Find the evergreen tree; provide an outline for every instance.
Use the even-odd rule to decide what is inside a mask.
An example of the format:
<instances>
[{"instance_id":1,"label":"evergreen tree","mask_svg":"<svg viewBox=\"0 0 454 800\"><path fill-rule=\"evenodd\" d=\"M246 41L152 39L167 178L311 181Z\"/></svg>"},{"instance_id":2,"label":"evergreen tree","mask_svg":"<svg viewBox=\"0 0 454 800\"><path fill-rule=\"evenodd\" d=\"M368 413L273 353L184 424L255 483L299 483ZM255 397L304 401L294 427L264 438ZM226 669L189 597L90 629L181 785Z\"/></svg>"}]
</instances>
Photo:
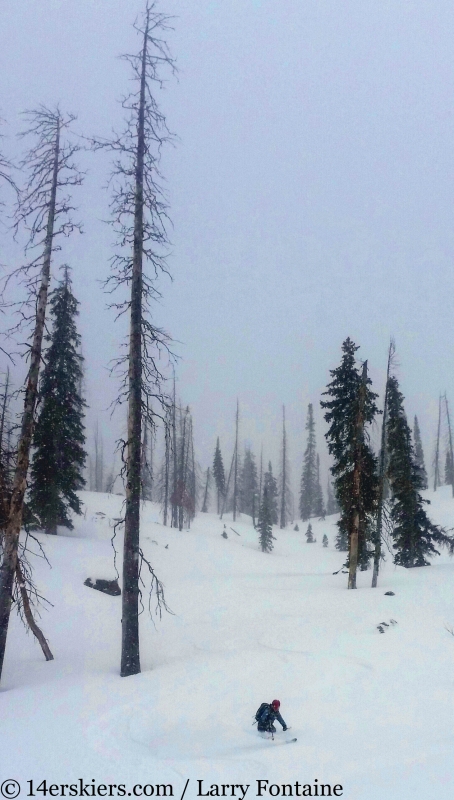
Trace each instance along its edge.
<instances>
[{"instance_id":1,"label":"evergreen tree","mask_svg":"<svg viewBox=\"0 0 454 800\"><path fill-rule=\"evenodd\" d=\"M305 534L306 535L307 543L313 543L315 540L313 534L312 526L310 522L309 524Z\"/></svg>"},{"instance_id":2,"label":"evergreen tree","mask_svg":"<svg viewBox=\"0 0 454 800\"><path fill-rule=\"evenodd\" d=\"M428 488L428 481L427 474L425 466L424 456L420 431L418 420L416 415L414 418L414 439L415 459L416 463L419 468L421 472L422 484L421 488L426 489Z\"/></svg>"},{"instance_id":3,"label":"evergreen tree","mask_svg":"<svg viewBox=\"0 0 454 800\"><path fill-rule=\"evenodd\" d=\"M278 491L276 479L273 475L271 460L268 466L268 470L264 476L264 489L266 488L271 517L272 524L278 524Z\"/></svg>"},{"instance_id":4,"label":"evergreen tree","mask_svg":"<svg viewBox=\"0 0 454 800\"><path fill-rule=\"evenodd\" d=\"M254 455L249 447L246 447L244 458L240 473L239 488L239 501L240 512L247 514L252 517L253 523L255 525L258 503L258 482L257 469Z\"/></svg>"},{"instance_id":5,"label":"evergreen tree","mask_svg":"<svg viewBox=\"0 0 454 800\"><path fill-rule=\"evenodd\" d=\"M339 507L333 492L332 484L330 479L328 479L327 488L327 502L326 513L328 516L339 512Z\"/></svg>"},{"instance_id":6,"label":"evergreen tree","mask_svg":"<svg viewBox=\"0 0 454 800\"><path fill-rule=\"evenodd\" d=\"M224 497L226 488L225 483L225 474L222 456L220 448L219 438L218 436L217 440L213 464L213 473L215 481L217 493L217 512L219 515L221 508L221 501Z\"/></svg>"},{"instance_id":7,"label":"evergreen tree","mask_svg":"<svg viewBox=\"0 0 454 800\"><path fill-rule=\"evenodd\" d=\"M272 533L272 527L273 523L272 519L273 515L273 510L270 497L268 491L268 487L265 482L262 495L262 501L260 506L258 522L259 541L262 552L270 553L273 549L273 541L275 538Z\"/></svg>"},{"instance_id":8,"label":"evergreen tree","mask_svg":"<svg viewBox=\"0 0 454 800\"><path fill-rule=\"evenodd\" d=\"M352 533L358 537L356 564L362 568L368 564L371 554L368 545L367 537L369 530L368 520L375 513L377 498L376 460L368 441L365 425L371 424L378 411L375 401L376 395L370 390L371 380L367 377L366 362L361 373L356 366L355 353L359 348L348 338L343 344L341 365L331 372L332 380L324 394L332 398L320 404L326 409L325 420L331 425L326 435L329 452L334 457L334 465L331 470L335 480L335 494L341 510L335 547L340 550L350 550L349 561L349 588L355 588L355 564L351 562Z\"/></svg>"},{"instance_id":9,"label":"evergreen tree","mask_svg":"<svg viewBox=\"0 0 454 800\"><path fill-rule=\"evenodd\" d=\"M79 354L80 337L76 329L75 318L78 313L78 303L72 292L68 269L65 278L51 295L50 305L53 322L51 335L46 337L50 344L44 359L44 366L40 386L41 407L34 435L34 452L31 471L30 502L31 509L47 533L56 534L58 524L72 529L73 525L69 514L70 510L77 514L81 514L81 503L76 493L85 483L82 474L86 458L83 418L84 402L80 393L83 357Z\"/></svg>"},{"instance_id":10,"label":"evergreen tree","mask_svg":"<svg viewBox=\"0 0 454 800\"><path fill-rule=\"evenodd\" d=\"M326 534L323 535L322 543L324 548L328 547L329 542Z\"/></svg>"},{"instance_id":11,"label":"evergreen tree","mask_svg":"<svg viewBox=\"0 0 454 800\"><path fill-rule=\"evenodd\" d=\"M315 425L313 414L313 405L309 404L306 424L307 438L307 444L304 456L303 468L301 480L300 501L299 505L301 518L304 521L315 515L315 507L317 496L317 475L316 452Z\"/></svg>"},{"instance_id":12,"label":"evergreen tree","mask_svg":"<svg viewBox=\"0 0 454 800\"><path fill-rule=\"evenodd\" d=\"M389 456L388 474L392 496L390 517L393 525L394 548L396 552L393 562L407 568L430 565L425 557L439 553L434 544L448 546L452 550L452 540L437 526L430 522L424 508L429 501L423 499L420 493L424 480L420 466L417 464L415 452L411 439L411 433L404 410L402 395L396 377L390 377L388 382L389 412L387 425Z\"/></svg>"},{"instance_id":13,"label":"evergreen tree","mask_svg":"<svg viewBox=\"0 0 454 800\"><path fill-rule=\"evenodd\" d=\"M321 485L320 476L320 461L319 456L317 453L316 462L316 492L314 508L314 516L319 517L317 518L325 519L326 513L324 503L323 493Z\"/></svg>"}]
</instances>

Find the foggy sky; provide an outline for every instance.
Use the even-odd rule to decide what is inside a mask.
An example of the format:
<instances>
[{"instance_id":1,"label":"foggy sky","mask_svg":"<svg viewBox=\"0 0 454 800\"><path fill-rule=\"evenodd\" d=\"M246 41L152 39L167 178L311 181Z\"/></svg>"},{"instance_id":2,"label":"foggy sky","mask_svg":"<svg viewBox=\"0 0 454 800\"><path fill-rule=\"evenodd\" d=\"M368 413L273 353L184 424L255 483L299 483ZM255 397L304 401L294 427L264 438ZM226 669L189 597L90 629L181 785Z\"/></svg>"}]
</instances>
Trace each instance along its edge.
<instances>
[{"instance_id":1,"label":"foggy sky","mask_svg":"<svg viewBox=\"0 0 454 800\"><path fill-rule=\"evenodd\" d=\"M181 360L177 368L179 394L194 412L197 457L203 468L210 464L217 434L228 462L231 453L236 397L240 401L242 436L278 464L281 405L286 404L295 488L305 442L304 424L308 402L314 402L319 450L324 451L319 401L332 369L339 363L341 343L349 335L361 348L358 355L369 360L375 390L382 394L389 337L396 337L400 381L410 421L418 413L427 463L432 459L439 391L446 391L454 404L453 329L454 15L454 5L446 0L264 0L160 0L159 9L175 15L169 44L179 67L179 81L170 79L158 99L179 142L165 153L162 165L173 224L170 268L174 281L161 280L162 301L154 310L156 322L172 335ZM21 126L19 113L38 104L55 105L78 114L77 131L105 136L122 121L118 100L128 89L129 67L116 56L140 48L131 24L142 9L141 0L1 0L0 115L7 119L5 150L15 157L20 151L12 136ZM106 437L120 432L122 415L111 420L106 410L118 387L106 368L117 352L124 328L114 324L99 283L107 276L113 234L102 221L108 216L108 159L86 153L79 161L89 174L77 199L85 229L54 262L54 276L63 260L73 265L74 292L81 302L80 328L87 368L88 431L98 416ZM1 236L2 263L19 256L5 233Z\"/></svg>"}]
</instances>

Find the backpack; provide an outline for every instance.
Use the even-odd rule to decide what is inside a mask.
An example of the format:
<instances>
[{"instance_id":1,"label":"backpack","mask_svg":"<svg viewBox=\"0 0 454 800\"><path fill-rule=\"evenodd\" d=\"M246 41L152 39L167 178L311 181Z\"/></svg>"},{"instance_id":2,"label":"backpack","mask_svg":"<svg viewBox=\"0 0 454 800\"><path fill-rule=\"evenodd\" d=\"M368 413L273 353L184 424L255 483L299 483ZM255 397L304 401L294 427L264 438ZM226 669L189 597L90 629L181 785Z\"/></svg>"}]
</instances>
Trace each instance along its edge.
<instances>
[{"instance_id":1,"label":"backpack","mask_svg":"<svg viewBox=\"0 0 454 800\"><path fill-rule=\"evenodd\" d=\"M255 715L255 721L260 722L262 717L264 714L265 710L269 710L269 704L267 703L262 703L258 709Z\"/></svg>"}]
</instances>

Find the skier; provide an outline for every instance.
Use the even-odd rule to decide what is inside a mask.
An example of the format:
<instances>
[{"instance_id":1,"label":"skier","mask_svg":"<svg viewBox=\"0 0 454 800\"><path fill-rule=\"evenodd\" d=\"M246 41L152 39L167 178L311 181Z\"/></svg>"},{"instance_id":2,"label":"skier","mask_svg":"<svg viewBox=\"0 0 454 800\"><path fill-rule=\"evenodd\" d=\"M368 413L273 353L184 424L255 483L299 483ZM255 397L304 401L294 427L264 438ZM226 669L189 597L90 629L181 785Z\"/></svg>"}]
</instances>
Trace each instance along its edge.
<instances>
[{"instance_id":1,"label":"skier","mask_svg":"<svg viewBox=\"0 0 454 800\"><path fill-rule=\"evenodd\" d=\"M288 729L286 724L280 713L280 700L273 700L270 704L266 703L262 703L256 714L257 728L259 732L269 732L273 734L277 731L274 725L275 720L277 719L285 732Z\"/></svg>"}]
</instances>

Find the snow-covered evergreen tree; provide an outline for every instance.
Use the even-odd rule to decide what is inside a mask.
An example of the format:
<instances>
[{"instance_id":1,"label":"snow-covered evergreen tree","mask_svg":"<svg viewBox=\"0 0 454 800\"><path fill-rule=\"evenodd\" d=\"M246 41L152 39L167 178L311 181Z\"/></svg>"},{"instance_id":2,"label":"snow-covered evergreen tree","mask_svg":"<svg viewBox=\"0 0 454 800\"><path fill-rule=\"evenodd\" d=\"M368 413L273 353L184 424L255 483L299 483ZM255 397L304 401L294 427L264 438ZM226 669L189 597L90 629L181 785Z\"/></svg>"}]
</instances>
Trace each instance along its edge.
<instances>
[{"instance_id":1,"label":"snow-covered evergreen tree","mask_svg":"<svg viewBox=\"0 0 454 800\"><path fill-rule=\"evenodd\" d=\"M423 477L420 466L416 462L415 452L411 439L411 433L404 410L403 402L404 398L400 391L397 379L392 376L388 382L389 405L387 426L389 457L388 473L392 495L390 515L393 527L392 535L396 552L394 559L395 563L408 568L429 565L428 556L438 554L437 545L445 545L452 548L452 540L437 526L430 521L424 508L429 501L423 499L420 493L423 485Z\"/></svg>"},{"instance_id":2,"label":"snow-covered evergreen tree","mask_svg":"<svg viewBox=\"0 0 454 800\"><path fill-rule=\"evenodd\" d=\"M317 518L325 519L326 513L324 502L323 494L320 477L320 459L317 453L316 462L316 492L314 508L314 516L319 517Z\"/></svg>"},{"instance_id":3,"label":"snow-covered evergreen tree","mask_svg":"<svg viewBox=\"0 0 454 800\"><path fill-rule=\"evenodd\" d=\"M317 495L317 473L316 450L315 425L313 413L313 405L309 404L306 424L307 438L307 443L304 458L301 482L299 507L301 518L304 521L314 515L314 511Z\"/></svg>"},{"instance_id":4,"label":"snow-covered evergreen tree","mask_svg":"<svg viewBox=\"0 0 454 800\"><path fill-rule=\"evenodd\" d=\"M259 541L262 552L270 553L273 549L273 541L275 538L272 533L273 517L273 509L268 490L268 486L265 484L263 489L258 521Z\"/></svg>"},{"instance_id":5,"label":"snow-covered evergreen tree","mask_svg":"<svg viewBox=\"0 0 454 800\"><path fill-rule=\"evenodd\" d=\"M348 338L342 345L343 356L340 366L330 372L332 380L324 394L332 399L321 402L322 408L326 409L325 418L330 426L326 436L330 455L334 457L334 465L331 469L334 478L336 498L341 510L341 516L338 522L338 533L335 545L337 549L345 551L349 549L355 519L359 520L358 529L358 544L357 563L360 568L367 566L371 555L367 535L369 529L368 520L375 512L377 500L377 486L376 459L368 442L366 425L371 424L378 411L375 401L377 395L370 390L371 381L365 373L365 368L360 372L356 365L355 353L359 348ZM355 482L359 475L359 497Z\"/></svg>"},{"instance_id":6,"label":"snow-covered evergreen tree","mask_svg":"<svg viewBox=\"0 0 454 800\"><path fill-rule=\"evenodd\" d=\"M313 543L315 540L313 534L312 526L311 523L309 523L305 534L307 542L308 543Z\"/></svg>"},{"instance_id":7,"label":"snow-covered evergreen tree","mask_svg":"<svg viewBox=\"0 0 454 800\"><path fill-rule=\"evenodd\" d=\"M249 447L246 447L243 462L241 467L239 483L239 509L241 513L245 513L252 517L254 526L258 509L258 482L257 469L254 455Z\"/></svg>"},{"instance_id":8,"label":"snow-covered evergreen tree","mask_svg":"<svg viewBox=\"0 0 454 800\"><path fill-rule=\"evenodd\" d=\"M322 542L324 548L328 547L329 542L326 534L324 534L323 537Z\"/></svg>"},{"instance_id":9,"label":"snow-covered evergreen tree","mask_svg":"<svg viewBox=\"0 0 454 800\"><path fill-rule=\"evenodd\" d=\"M215 451L213 465L213 474L216 486L217 494L217 513L219 514L221 510L221 502L225 495L226 486L225 485L225 473L222 456L220 448L219 438L218 436Z\"/></svg>"},{"instance_id":10,"label":"snow-covered evergreen tree","mask_svg":"<svg viewBox=\"0 0 454 800\"><path fill-rule=\"evenodd\" d=\"M85 404L80 392L83 370L83 359L79 352L80 338L76 328L75 318L78 314L78 302L72 293L69 272L66 268L65 278L51 295L50 302L52 321L52 333L45 338L51 343L44 357L44 367L40 384L40 409L33 440L35 450L32 461L29 506L46 533L56 534L58 525L73 529L70 512L81 514L81 504L76 492L85 485L82 473L86 459L83 409Z\"/></svg>"},{"instance_id":11,"label":"snow-covered evergreen tree","mask_svg":"<svg viewBox=\"0 0 454 800\"><path fill-rule=\"evenodd\" d=\"M416 415L414 418L414 439L415 461L421 472L422 484L423 489L428 489L428 479L426 470L420 430L418 420Z\"/></svg>"},{"instance_id":12,"label":"snow-covered evergreen tree","mask_svg":"<svg viewBox=\"0 0 454 800\"><path fill-rule=\"evenodd\" d=\"M268 470L264 475L263 484L267 491L267 495L271 516L271 520L272 524L278 524L278 490L276 478L273 476L271 460L269 461Z\"/></svg>"}]
</instances>

